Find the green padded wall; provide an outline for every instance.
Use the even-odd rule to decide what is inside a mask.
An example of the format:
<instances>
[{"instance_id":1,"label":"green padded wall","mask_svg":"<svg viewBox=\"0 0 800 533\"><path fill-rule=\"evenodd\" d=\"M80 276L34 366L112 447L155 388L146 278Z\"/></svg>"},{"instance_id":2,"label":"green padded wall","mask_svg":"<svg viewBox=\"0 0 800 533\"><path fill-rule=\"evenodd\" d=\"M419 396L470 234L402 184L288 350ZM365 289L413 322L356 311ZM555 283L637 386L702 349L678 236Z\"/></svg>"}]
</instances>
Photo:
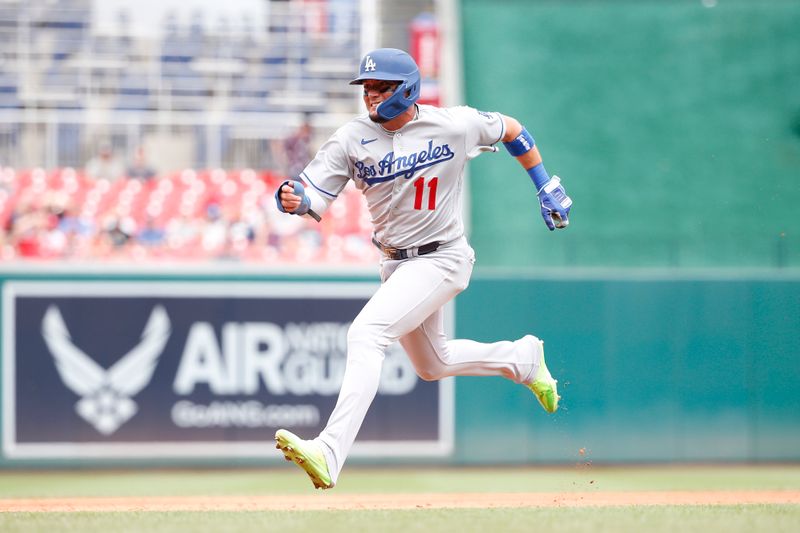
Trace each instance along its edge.
<instances>
[{"instance_id":1,"label":"green padded wall","mask_svg":"<svg viewBox=\"0 0 800 533\"><path fill-rule=\"evenodd\" d=\"M546 415L530 391L503 378L457 377L456 457L464 462L531 462L740 461L800 461L800 344L800 278L794 276L754 279L743 276L727 279L632 276L628 278L504 278L478 274L457 301L457 336L487 342L517 338L532 332L544 340L549 369L558 380L563 399L558 413Z\"/></svg>"},{"instance_id":2,"label":"green padded wall","mask_svg":"<svg viewBox=\"0 0 800 533\"><path fill-rule=\"evenodd\" d=\"M769 275L705 273L702 277L628 270L625 274L596 272L591 276L562 273L506 276L479 272L455 303L456 337L485 342L514 339L533 332L545 341L548 365L558 381L563 398L558 413L546 415L528 389L499 377L455 377L455 454L440 461L455 464L550 462L559 463L661 461L800 461L800 343L800 272L774 271ZM138 272L34 269L25 273L0 271L0 297L7 289L7 280L122 281L141 284L145 293L153 282L212 282L232 289L244 282L375 282L375 275L294 274L241 272ZM205 459L188 457L184 460L11 460L0 456L0 467L158 464L164 466L175 464L233 464L231 458ZM273 455L260 459L242 457L240 465L277 461L280 457ZM9 299L1 297L0 318L8 311ZM0 350L8 348L0 337Z\"/></svg>"},{"instance_id":3,"label":"green padded wall","mask_svg":"<svg viewBox=\"0 0 800 533\"><path fill-rule=\"evenodd\" d=\"M746 1L736 0L708 1L600 1L462 0L465 94L468 105L512 115L528 126L543 154L547 170L561 176L575 202L570 229L550 234L540 219L533 187L517 163L505 152L480 156L471 164L472 238L481 266L548 265L613 266L800 266L800 53L800 2L789 0Z\"/></svg>"}]
</instances>

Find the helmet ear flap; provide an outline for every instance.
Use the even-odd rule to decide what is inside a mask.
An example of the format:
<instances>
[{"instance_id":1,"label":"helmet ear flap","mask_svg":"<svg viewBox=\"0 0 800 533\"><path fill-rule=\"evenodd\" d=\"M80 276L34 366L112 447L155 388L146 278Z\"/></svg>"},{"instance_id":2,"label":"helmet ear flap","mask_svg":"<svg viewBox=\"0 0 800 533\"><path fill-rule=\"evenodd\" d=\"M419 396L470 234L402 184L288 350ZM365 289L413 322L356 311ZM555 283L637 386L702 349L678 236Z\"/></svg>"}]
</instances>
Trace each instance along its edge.
<instances>
[{"instance_id":1,"label":"helmet ear flap","mask_svg":"<svg viewBox=\"0 0 800 533\"><path fill-rule=\"evenodd\" d=\"M392 95L380 104L376 111L378 115L385 120L390 120L400 115L416 102L420 95L419 86L420 82L418 73L416 79L411 84L407 81L402 82Z\"/></svg>"},{"instance_id":2,"label":"helmet ear flap","mask_svg":"<svg viewBox=\"0 0 800 533\"><path fill-rule=\"evenodd\" d=\"M405 98L410 99L412 98L415 93L419 94L419 82L417 82L407 88L405 92ZM414 98L415 101L418 98Z\"/></svg>"}]
</instances>

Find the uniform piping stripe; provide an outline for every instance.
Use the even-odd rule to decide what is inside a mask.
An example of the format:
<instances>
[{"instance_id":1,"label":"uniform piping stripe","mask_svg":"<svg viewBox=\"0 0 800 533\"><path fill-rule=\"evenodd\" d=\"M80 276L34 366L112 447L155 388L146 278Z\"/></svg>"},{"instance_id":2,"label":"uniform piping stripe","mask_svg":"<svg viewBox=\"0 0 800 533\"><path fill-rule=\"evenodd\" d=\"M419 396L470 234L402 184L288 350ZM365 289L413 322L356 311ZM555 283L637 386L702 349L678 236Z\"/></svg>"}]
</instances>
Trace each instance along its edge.
<instances>
[{"instance_id":1,"label":"uniform piping stripe","mask_svg":"<svg viewBox=\"0 0 800 533\"><path fill-rule=\"evenodd\" d=\"M317 186L309 177L304 171L301 175L304 179L308 181L316 190L334 199L338 197L338 194L334 194L324 190Z\"/></svg>"},{"instance_id":2,"label":"uniform piping stripe","mask_svg":"<svg viewBox=\"0 0 800 533\"><path fill-rule=\"evenodd\" d=\"M497 113L500 119L501 127L501 132L499 138L492 144L495 144L501 141L505 133L505 123L501 114Z\"/></svg>"}]
</instances>

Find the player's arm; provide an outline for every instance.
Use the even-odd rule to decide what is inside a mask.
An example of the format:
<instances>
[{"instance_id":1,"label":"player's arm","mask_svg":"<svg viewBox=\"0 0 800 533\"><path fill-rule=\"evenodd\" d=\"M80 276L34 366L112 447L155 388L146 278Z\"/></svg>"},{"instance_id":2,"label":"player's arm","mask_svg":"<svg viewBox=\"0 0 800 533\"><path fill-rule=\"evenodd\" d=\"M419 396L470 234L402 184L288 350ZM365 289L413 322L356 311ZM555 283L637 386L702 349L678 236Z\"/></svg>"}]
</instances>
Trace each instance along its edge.
<instances>
[{"instance_id":1,"label":"player's arm","mask_svg":"<svg viewBox=\"0 0 800 533\"><path fill-rule=\"evenodd\" d=\"M314 158L295 181L287 180L280 184L275 193L275 197L278 209L283 212L302 216L307 215L313 217L318 221L347 183L349 170L347 154L335 134L318 151Z\"/></svg>"},{"instance_id":2,"label":"player's arm","mask_svg":"<svg viewBox=\"0 0 800 533\"><path fill-rule=\"evenodd\" d=\"M565 228L569 223L568 215L573 201L566 194L558 176L550 177L544 167L541 156L533 138L527 130L515 118L503 115L505 129L501 140L510 154L516 158L526 171L536 187L541 209L542 216L548 228L552 231L556 228Z\"/></svg>"}]
</instances>

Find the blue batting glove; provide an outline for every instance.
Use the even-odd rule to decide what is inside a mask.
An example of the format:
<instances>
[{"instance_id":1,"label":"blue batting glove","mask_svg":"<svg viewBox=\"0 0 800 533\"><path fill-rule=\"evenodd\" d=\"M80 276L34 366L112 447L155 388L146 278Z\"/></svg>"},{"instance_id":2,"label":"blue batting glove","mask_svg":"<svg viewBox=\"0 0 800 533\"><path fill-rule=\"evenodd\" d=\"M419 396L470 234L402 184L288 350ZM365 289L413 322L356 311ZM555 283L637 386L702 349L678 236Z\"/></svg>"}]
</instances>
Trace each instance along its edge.
<instances>
[{"instance_id":1,"label":"blue batting glove","mask_svg":"<svg viewBox=\"0 0 800 533\"><path fill-rule=\"evenodd\" d=\"M300 215L304 215L310 210L310 199L305 193L303 184L299 181L291 180L286 180L280 184L280 185L276 191L275 197L279 211L286 213L287 212L284 208L280 200L280 196L281 190L284 185L289 184L293 186L293 193L296 195L301 197L301 204L293 211L289 214Z\"/></svg>"},{"instance_id":2,"label":"blue batting glove","mask_svg":"<svg viewBox=\"0 0 800 533\"><path fill-rule=\"evenodd\" d=\"M552 231L557 228L561 229L567 227L569 223L568 217L572 202L571 198L567 195L557 176L553 176L541 189L538 193L542 216L550 231Z\"/></svg>"}]
</instances>

